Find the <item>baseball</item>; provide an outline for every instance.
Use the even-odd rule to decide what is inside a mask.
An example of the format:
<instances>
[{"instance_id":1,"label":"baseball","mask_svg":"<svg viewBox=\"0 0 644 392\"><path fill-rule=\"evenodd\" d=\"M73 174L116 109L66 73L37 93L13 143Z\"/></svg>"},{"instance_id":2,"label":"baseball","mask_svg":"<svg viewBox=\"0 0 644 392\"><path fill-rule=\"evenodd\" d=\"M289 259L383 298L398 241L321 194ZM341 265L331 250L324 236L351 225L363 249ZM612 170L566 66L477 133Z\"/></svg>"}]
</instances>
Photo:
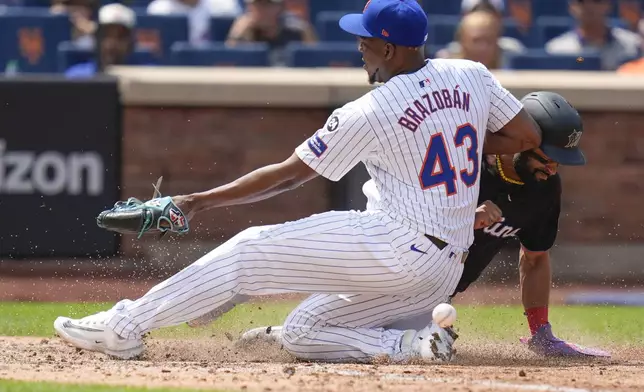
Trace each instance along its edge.
<instances>
[{"instance_id":1,"label":"baseball","mask_svg":"<svg viewBox=\"0 0 644 392\"><path fill-rule=\"evenodd\" d=\"M444 328L452 326L456 320L457 315L456 310L452 305L445 303L441 303L434 308L432 314L433 322L442 328Z\"/></svg>"}]
</instances>

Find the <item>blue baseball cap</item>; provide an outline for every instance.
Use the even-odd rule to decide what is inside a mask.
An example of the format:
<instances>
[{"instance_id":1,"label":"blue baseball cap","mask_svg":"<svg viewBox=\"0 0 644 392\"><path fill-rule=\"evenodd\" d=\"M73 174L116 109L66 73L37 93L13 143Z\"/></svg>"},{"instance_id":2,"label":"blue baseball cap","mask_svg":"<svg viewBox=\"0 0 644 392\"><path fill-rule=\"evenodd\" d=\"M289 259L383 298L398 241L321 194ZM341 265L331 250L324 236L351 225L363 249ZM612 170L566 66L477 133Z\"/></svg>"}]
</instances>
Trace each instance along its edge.
<instances>
[{"instance_id":1,"label":"blue baseball cap","mask_svg":"<svg viewBox=\"0 0 644 392\"><path fill-rule=\"evenodd\" d=\"M411 47L419 47L426 43L428 35L428 17L416 0L369 0L365 6L362 14L347 14L340 19L339 24L343 30L356 36L378 38L393 44Z\"/></svg>"}]
</instances>

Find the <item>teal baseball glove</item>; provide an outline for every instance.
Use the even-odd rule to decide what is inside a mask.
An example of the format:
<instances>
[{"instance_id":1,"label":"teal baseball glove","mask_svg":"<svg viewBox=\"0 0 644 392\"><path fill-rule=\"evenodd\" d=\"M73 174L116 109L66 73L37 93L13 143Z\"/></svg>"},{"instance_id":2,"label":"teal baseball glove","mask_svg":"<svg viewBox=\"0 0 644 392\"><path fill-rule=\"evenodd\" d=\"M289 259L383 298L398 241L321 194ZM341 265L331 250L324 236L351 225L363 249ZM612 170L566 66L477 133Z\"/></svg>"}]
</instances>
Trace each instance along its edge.
<instances>
[{"instance_id":1,"label":"teal baseball glove","mask_svg":"<svg viewBox=\"0 0 644 392\"><path fill-rule=\"evenodd\" d=\"M104 229L124 234L138 234L138 238L148 232L159 232L163 234L170 232L181 234L187 233L189 229L188 219L184 214L176 205L169 196L162 197L159 191L159 188L162 178L159 178L157 185L153 185L155 189L152 199L144 202L138 199L132 197L125 201L120 201L116 202L113 208L101 212L96 219L98 226Z\"/></svg>"}]
</instances>

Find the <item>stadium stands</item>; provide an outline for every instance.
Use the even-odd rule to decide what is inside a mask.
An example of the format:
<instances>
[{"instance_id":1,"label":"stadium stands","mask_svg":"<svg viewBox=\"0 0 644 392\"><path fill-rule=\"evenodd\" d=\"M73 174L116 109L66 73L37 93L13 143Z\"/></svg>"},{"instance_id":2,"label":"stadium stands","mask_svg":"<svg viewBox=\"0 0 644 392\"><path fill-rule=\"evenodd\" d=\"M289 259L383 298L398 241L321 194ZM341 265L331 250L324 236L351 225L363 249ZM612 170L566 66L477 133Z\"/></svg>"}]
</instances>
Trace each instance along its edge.
<instances>
[{"instance_id":1,"label":"stadium stands","mask_svg":"<svg viewBox=\"0 0 644 392\"><path fill-rule=\"evenodd\" d=\"M531 70L535 69L544 70L560 70L583 71L597 71L601 70L601 58L596 54L585 54L581 56L575 55L549 55L544 50L538 49L536 50L530 50L525 53L509 56L509 65L511 69L520 70Z\"/></svg>"},{"instance_id":2,"label":"stadium stands","mask_svg":"<svg viewBox=\"0 0 644 392\"><path fill-rule=\"evenodd\" d=\"M573 23L573 18L566 16L556 16L552 17L546 16L537 17L536 23L541 41L545 44L549 40L554 38L570 30ZM625 22L617 18L610 18L610 24L615 27L626 27Z\"/></svg>"},{"instance_id":3,"label":"stadium stands","mask_svg":"<svg viewBox=\"0 0 644 392\"><path fill-rule=\"evenodd\" d=\"M211 39L216 42L222 42L226 40L229 31L234 21L234 18L224 17L212 17L210 26L211 32Z\"/></svg>"},{"instance_id":4,"label":"stadium stands","mask_svg":"<svg viewBox=\"0 0 644 392\"><path fill-rule=\"evenodd\" d=\"M423 6L428 15L459 15L461 12L461 1L435 1L427 0L422 2Z\"/></svg>"},{"instance_id":5,"label":"stadium stands","mask_svg":"<svg viewBox=\"0 0 644 392\"><path fill-rule=\"evenodd\" d=\"M297 43L292 43L287 46L287 65L291 67L363 67L362 54L358 51L355 43L328 42L324 42L313 46Z\"/></svg>"},{"instance_id":6,"label":"stadium stands","mask_svg":"<svg viewBox=\"0 0 644 392\"><path fill-rule=\"evenodd\" d=\"M177 66L212 66L261 67L269 65L269 49L267 44L246 44L231 48L227 47L222 43L214 43L206 45L193 46L186 42L177 42L172 45L170 59L170 64Z\"/></svg>"},{"instance_id":7,"label":"stadium stands","mask_svg":"<svg viewBox=\"0 0 644 392\"><path fill-rule=\"evenodd\" d=\"M338 24L339 20L345 13L344 11L323 11L316 15L315 24L316 30L321 41L332 42L342 41L347 42L355 42L356 38L348 34L341 29Z\"/></svg>"},{"instance_id":8,"label":"stadium stands","mask_svg":"<svg viewBox=\"0 0 644 392\"><path fill-rule=\"evenodd\" d=\"M94 55L94 51L87 49L79 48L68 41L59 43L57 57L57 72L63 73L70 67L76 64L88 62L92 60ZM139 48L131 54L128 64L135 65L157 65L157 59L154 52L150 50L142 48Z\"/></svg>"},{"instance_id":9,"label":"stadium stands","mask_svg":"<svg viewBox=\"0 0 644 392\"><path fill-rule=\"evenodd\" d=\"M547 16L568 16L568 2L560 0L542 0L533 2L532 10L534 17Z\"/></svg>"},{"instance_id":10,"label":"stadium stands","mask_svg":"<svg viewBox=\"0 0 644 392\"><path fill-rule=\"evenodd\" d=\"M533 15L536 17L545 16L568 16L568 0L539 0L532 2ZM616 17L617 15L617 8L618 7L614 6L611 16Z\"/></svg>"},{"instance_id":11,"label":"stadium stands","mask_svg":"<svg viewBox=\"0 0 644 392\"><path fill-rule=\"evenodd\" d=\"M57 49L60 42L70 40L71 26L67 16L61 15L50 15L47 10L26 8L12 8L0 13L0 63L3 71L7 64L16 64L21 72L32 72L36 73L55 72L57 68L56 60Z\"/></svg>"},{"instance_id":12,"label":"stadium stands","mask_svg":"<svg viewBox=\"0 0 644 392\"><path fill-rule=\"evenodd\" d=\"M163 64L167 64L169 59L172 45L177 42L184 42L188 41L188 20L185 16L147 15L141 15L137 15L136 40L138 47L151 50L155 55L159 63Z\"/></svg>"},{"instance_id":13,"label":"stadium stands","mask_svg":"<svg viewBox=\"0 0 644 392\"><path fill-rule=\"evenodd\" d=\"M504 25L503 36L514 38L518 40L524 44L528 48L542 48L545 43L542 36L536 26L532 26L526 32L521 28L519 23L512 19L508 19L504 20Z\"/></svg>"},{"instance_id":14,"label":"stadium stands","mask_svg":"<svg viewBox=\"0 0 644 392\"><path fill-rule=\"evenodd\" d=\"M6 7L0 6L0 73L11 65L21 72L60 72L72 64L92 56L91 52L74 48L70 42L71 24L67 16L49 14L47 0L0 0ZM165 65L206 65L267 66L271 64L269 49L264 45L253 45L228 49L223 43L234 20L228 17L211 17L211 44L193 48L187 43L189 19L184 16L159 16L147 15L145 9L151 0L131 0L125 3L137 12L136 35L138 63ZM338 25L339 18L346 12L361 12L366 0L308 0L308 14L321 41L318 45L291 44L286 50L288 67L362 66L361 57L356 48L355 38L341 30ZM568 57L562 56L554 57L543 54L543 47L547 41L571 29L573 21L569 15L567 0L532 0L532 25L526 32L505 8L504 35L518 39L530 50L526 55L512 57L510 65L518 69L596 69L596 58L591 56L581 63L576 62L576 56ZM427 46L429 56L453 40L460 17L460 0L422 0L430 21L429 40ZM627 26L626 22L619 18L619 8L615 5L611 23L616 26ZM102 5L118 0L102 0Z\"/></svg>"},{"instance_id":15,"label":"stadium stands","mask_svg":"<svg viewBox=\"0 0 644 392\"><path fill-rule=\"evenodd\" d=\"M429 35L428 39L432 45L445 45L453 41L460 20L460 16L450 15L441 15L439 16L429 15Z\"/></svg>"},{"instance_id":16,"label":"stadium stands","mask_svg":"<svg viewBox=\"0 0 644 392\"><path fill-rule=\"evenodd\" d=\"M366 2L365 0L325 0L321 1L308 1L309 15L310 20L315 21L318 15L323 12L328 11L355 12L361 12Z\"/></svg>"}]
</instances>

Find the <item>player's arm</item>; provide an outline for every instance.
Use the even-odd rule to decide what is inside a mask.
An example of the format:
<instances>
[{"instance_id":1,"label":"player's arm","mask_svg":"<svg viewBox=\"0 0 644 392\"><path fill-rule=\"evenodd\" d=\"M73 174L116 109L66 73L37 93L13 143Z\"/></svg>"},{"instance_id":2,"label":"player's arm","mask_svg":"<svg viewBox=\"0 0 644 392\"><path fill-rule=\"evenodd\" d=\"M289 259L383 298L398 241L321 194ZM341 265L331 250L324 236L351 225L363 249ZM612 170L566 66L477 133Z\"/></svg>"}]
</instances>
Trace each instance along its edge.
<instances>
[{"instance_id":1,"label":"player's arm","mask_svg":"<svg viewBox=\"0 0 644 392\"><path fill-rule=\"evenodd\" d=\"M496 132L488 132L484 143L483 150L483 154L512 154L532 149L538 147L541 143L541 131L539 127L529 114L522 108L515 116Z\"/></svg>"},{"instance_id":2,"label":"player's arm","mask_svg":"<svg viewBox=\"0 0 644 392\"><path fill-rule=\"evenodd\" d=\"M521 244L519 255L519 266L521 297L525 312L532 335L534 335L540 327L548 323L548 312L549 298L551 283L551 268L549 251L531 251Z\"/></svg>"},{"instance_id":3,"label":"player's arm","mask_svg":"<svg viewBox=\"0 0 644 392\"><path fill-rule=\"evenodd\" d=\"M483 154L513 154L538 147L541 143L541 131L539 127L529 114L523 109L523 104L501 85L497 78L486 68L482 64L479 68L482 75L482 79L490 91L490 109L486 135L483 150Z\"/></svg>"},{"instance_id":4,"label":"player's arm","mask_svg":"<svg viewBox=\"0 0 644 392\"><path fill-rule=\"evenodd\" d=\"M197 212L214 208L256 202L272 197L286 191L296 188L319 175L334 181L339 180L353 167L372 152L377 144L375 138L362 113L348 105L335 111L329 118L326 124L307 140L297 147L296 151L285 161L260 168L232 182L207 191L175 197L175 203L190 216Z\"/></svg>"},{"instance_id":5,"label":"player's arm","mask_svg":"<svg viewBox=\"0 0 644 392\"><path fill-rule=\"evenodd\" d=\"M266 166L251 172L230 183L205 191L186 196L189 210L194 213L201 211L219 207L257 202L277 195L283 192L297 188L306 182L318 176L318 174L302 161L294 152L290 157L283 162Z\"/></svg>"},{"instance_id":6,"label":"player's arm","mask_svg":"<svg viewBox=\"0 0 644 392\"><path fill-rule=\"evenodd\" d=\"M518 233L521 244L519 256L520 281L522 300L532 335L529 339L522 339L534 352L547 356L568 356L572 357L585 356L605 356L609 354L600 350L583 348L577 345L571 345L555 336L548 320L548 310L551 281L551 267L549 251L555 241L558 229L558 220L560 215L561 185L557 180L555 192L548 195L540 195L549 198L551 204L550 208L537 223L526 230Z\"/></svg>"},{"instance_id":7,"label":"player's arm","mask_svg":"<svg viewBox=\"0 0 644 392\"><path fill-rule=\"evenodd\" d=\"M550 204L548 210L539 213L537 222L517 233L521 244L519 255L520 289L525 312L532 335L548 323L548 309L551 280L551 273L549 251L554 244L557 236L561 201L561 186L559 177L549 179L554 182L547 193L538 195L542 200Z\"/></svg>"}]
</instances>

